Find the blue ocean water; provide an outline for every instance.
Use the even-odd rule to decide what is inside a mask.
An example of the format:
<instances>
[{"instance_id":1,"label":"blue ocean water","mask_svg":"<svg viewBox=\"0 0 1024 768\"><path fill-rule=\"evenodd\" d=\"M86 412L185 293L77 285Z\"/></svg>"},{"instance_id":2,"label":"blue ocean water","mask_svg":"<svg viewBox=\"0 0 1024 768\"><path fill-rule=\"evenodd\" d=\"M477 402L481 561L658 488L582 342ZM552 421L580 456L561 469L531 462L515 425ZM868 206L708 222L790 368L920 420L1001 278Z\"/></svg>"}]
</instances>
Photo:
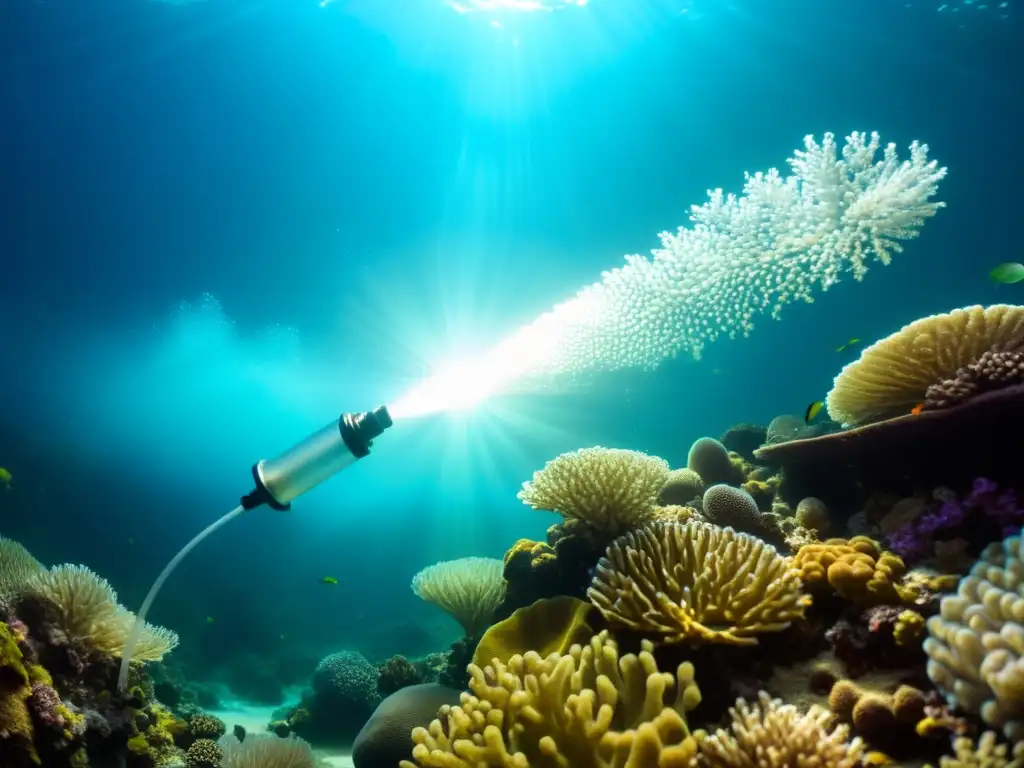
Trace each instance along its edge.
<instances>
[{"instance_id":1,"label":"blue ocean water","mask_svg":"<svg viewBox=\"0 0 1024 768\"><path fill-rule=\"evenodd\" d=\"M949 204L889 267L873 268L863 283L844 282L812 304L789 306L778 323L762 318L749 339L715 342L700 361L677 359L652 372L609 373L582 392L513 397L490 409L396 424L368 459L298 501L290 513L256 510L203 544L170 581L150 617L183 637L175 656L202 675L254 656L296 682L325 651L351 647L375 659L442 649L459 634L456 625L411 594L410 577L434 561L471 555L498 557L519 537L541 538L553 516L527 509L515 497L521 483L558 453L595 444L648 451L680 465L693 438L803 410L857 352L834 350L848 338L876 339L923 315L973 303L1020 302L1020 286L995 286L986 276L995 263L1021 260L1018 220L1023 12L1017 3L594 0L548 12L415 0L376 2L94 0L0 0L0 360L0 463L14 478L0 498L0 533L20 541L45 563L82 562L111 580L126 605L136 608L162 564L199 529L234 506L250 485L249 469L337 415L393 401L442 360L474 356L634 253L657 246L657 232L681 225L711 187L740 192L744 173L782 165L806 134L876 130L902 148L919 138L949 170L938 197Z\"/></svg>"}]
</instances>

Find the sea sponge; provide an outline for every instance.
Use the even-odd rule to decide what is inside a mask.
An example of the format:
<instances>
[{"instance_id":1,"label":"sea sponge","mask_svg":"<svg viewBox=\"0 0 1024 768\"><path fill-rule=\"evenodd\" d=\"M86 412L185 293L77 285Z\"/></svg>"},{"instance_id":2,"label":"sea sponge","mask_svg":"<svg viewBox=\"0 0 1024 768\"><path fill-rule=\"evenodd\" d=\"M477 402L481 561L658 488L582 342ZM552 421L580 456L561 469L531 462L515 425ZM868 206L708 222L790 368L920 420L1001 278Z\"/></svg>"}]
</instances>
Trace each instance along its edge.
<instances>
[{"instance_id":1,"label":"sea sponge","mask_svg":"<svg viewBox=\"0 0 1024 768\"><path fill-rule=\"evenodd\" d=\"M770 546L755 537L703 523L678 524L658 522L617 538L597 565L588 597L609 621L632 629L658 635L661 641L670 643L697 640L736 645L755 645L757 633L781 631L802 615L811 600L801 592L800 578L789 558L782 557Z\"/></svg>"},{"instance_id":2,"label":"sea sponge","mask_svg":"<svg viewBox=\"0 0 1024 768\"><path fill-rule=\"evenodd\" d=\"M223 754L219 768L316 768L320 764L308 743L300 738L293 736L282 738L266 734L250 734L241 742L231 733L219 739L218 745Z\"/></svg>"},{"instance_id":3,"label":"sea sponge","mask_svg":"<svg viewBox=\"0 0 1024 768\"><path fill-rule=\"evenodd\" d=\"M492 558L468 557L438 563L423 569L414 576L411 586L414 593L426 602L436 605L446 612L462 626L467 636L476 638L491 622L495 611L505 597L507 585L503 574L504 561Z\"/></svg>"},{"instance_id":4,"label":"sea sponge","mask_svg":"<svg viewBox=\"0 0 1024 768\"><path fill-rule=\"evenodd\" d=\"M7 605L22 592L32 577L44 569L43 565L32 556L25 547L13 540L0 536L0 606Z\"/></svg>"},{"instance_id":5,"label":"sea sponge","mask_svg":"<svg viewBox=\"0 0 1024 768\"><path fill-rule=\"evenodd\" d=\"M732 725L730 730L718 729L713 736L698 732L697 736L700 752L696 765L711 768L748 768L783 766L790 768L855 768L860 765L866 748L860 738L849 739L849 726L832 724L830 711L813 704L806 713L802 713L794 706L785 704L779 699L773 699L763 690L758 695L758 703L751 705L741 698L730 711Z\"/></svg>"},{"instance_id":6,"label":"sea sponge","mask_svg":"<svg viewBox=\"0 0 1024 768\"><path fill-rule=\"evenodd\" d=\"M592 604L567 596L539 600L528 606L517 610L508 618L490 627L483 635L474 653L473 663L482 668L495 660L504 664L514 655L520 655L532 650L545 658L552 653L564 654L571 646L588 641L595 633L588 622L588 616L595 610Z\"/></svg>"},{"instance_id":7,"label":"sea sponge","mask_svg":"<svg viewBox=\"0 0 1024 768\"><path fill-rule=\"evenodd\" d=\"M859 605L899 604L903 598L900 589L900 581L906 571L903 561L890 553L882 551L876 542L866 536L856 536L850 539L831 539L819 544L809 544L801 547L795 556L794 562L800 573L800 577L806 585L819 588L826 584L840 596Z\"/></svg>"},{"instance_id":8,"label":"sea sponge","mask_svg":"<svg viewBox=\"0 0 1024 768\"><path fill-rule=\"evenodd\" d=\"M1024 341L1024 307L1000 304L986 307L976 305L918 319L891 335L864 349L858 359L845 366L835 380L826 402L830 418L848 425L860 425L909 413L918 405L924 404L929 387L955 377L960 369L975 361L986 352L1018 348Z\"/></svg>"},{"instance_id":9,"label":"sea sponge","mask_svg":"<svg viewBox=\"0 0 1024 768\"><path fill-rule=\"evenodd\" d=\"M665 506L676 505L684 506L703 495L705 485L700 475L692 469L688 468L672 470L658 496L658 503Z\"/></svg>"},{"instance_id":10,"label":"sea sponge","mask_svg":"<svg viewBox=\"0 0 1024 768\"><path fill-rule=\"evenodd\" d=\"M1000 729L1011 742L1024 741L1024 557L1021 550L1021 536L1013 536L987 547L969 574L959 581L958 593L941 598L939 615L931 617L927 622L928 636L923 645L928 658L927 673L952 706L980 716L988 725Z\"/></svg>"},{"instance_id":11,"label":"sea sponge","mask_svg":"<svg viewBox=\"0 0 1024 768\"><path fill-rule=\"evenodd\" d=\"M736 482L742 479L738 474L724 445L716 439L709 437L702 437L695 441L689 450L687 460L687 467L701 478L705 485Z\"/></svg>"},{"instance_id":12,"label":"sea sponge","mask_svg":"<svg viewBox=\"0 0 1024 768\"><path fill-rule=\"evenodd\" d=\"M70 641L82 643L104 653L120 657L136 620L135 615L119 604L116 593L108 582L83 565L63 564L37 573L25 585L23 599L44 600L52 609L49 613ZM145 623L132 658L136 662L158 661L178 645L178 636L171 630Z\"/></svg>"},{"instance_id":13,"label":"sea sponge","mask_svg":"<svg viewBox=\"0 0 1024 768\"><path fill-rule=\"evenodd\" d=\"M548 462L544 468L534 473L532 481L524 483L517 497L534 509L557 512L567 520L579 520L600 531L614 535L650 520L659 494L669 478L669 466L665 460L636 451L593 447L563 454Z\"/></svg>"},{"instance_id":14,"label":"sea sponge","mask_svg":"<svg viewBox=\"0 0 1024 768\"><path fill-rule=\"evenodd\" d=\"M765 532L765 527L755 499L747 491L725 484L716 484L706 490L703 501L703 514L708 521L722 527L730 527L737 531L756 534Z\"/></svg>"},{"instance_id":15,"label":"sea sponge","mask_svg":"<svg viewBox=\"0 0 1024 768\"><path fill-rule=\"evenodd\" d=\"M583 646L573 646L566 655L553 654L544 659L534 652L512 657L507 664L492 664L483 669L471 664L471 693L463 693L460 706L444 707L429 727L413 729L413 761L401 761L401 768L530 768L630 768L641 765L656 768L686 768L696 755L696 744L687 727L684 715L701 701L691 663L682 663L674 674L659 671L647 640L639 654L620 656L615 643L605 630Z\"/></svg>"}]
</instances>

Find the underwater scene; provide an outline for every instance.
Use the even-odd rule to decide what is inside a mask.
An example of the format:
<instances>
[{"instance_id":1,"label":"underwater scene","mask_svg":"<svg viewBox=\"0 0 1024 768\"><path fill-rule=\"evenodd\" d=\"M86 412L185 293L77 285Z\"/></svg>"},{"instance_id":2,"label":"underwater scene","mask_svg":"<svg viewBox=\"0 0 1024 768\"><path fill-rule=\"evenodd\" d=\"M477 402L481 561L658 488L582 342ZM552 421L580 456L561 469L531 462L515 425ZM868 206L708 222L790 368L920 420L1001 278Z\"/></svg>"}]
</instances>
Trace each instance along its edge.
<instances>
[{"instance_id":1,"label":"underwater scene","mask_svg":"<svg viewBox=\"0 0 1024 768\"><path fill-rule=\"evenodd\" d=\"M1006 0L0 0L0 768L1024 768L1024 247L1021 240L1024 4Z\"/></svg>"}]
</instances>

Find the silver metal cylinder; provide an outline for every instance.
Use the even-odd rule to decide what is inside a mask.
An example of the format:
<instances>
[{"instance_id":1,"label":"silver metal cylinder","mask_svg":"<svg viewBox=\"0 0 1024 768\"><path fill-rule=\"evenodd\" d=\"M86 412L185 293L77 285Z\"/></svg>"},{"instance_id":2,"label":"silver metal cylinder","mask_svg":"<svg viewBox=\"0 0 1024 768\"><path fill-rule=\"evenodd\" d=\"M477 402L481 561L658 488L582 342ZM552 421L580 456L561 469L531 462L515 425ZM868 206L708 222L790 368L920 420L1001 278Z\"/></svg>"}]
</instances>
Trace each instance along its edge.
<instances>
[{"instance_id":1,"label":"silver metal cylinder","mask_svg":"<svg viewBox=\"0 0 1024 768\"><path fill-rule=\"evenodd\" d=\"M277 503L283 506L356 461L356 457L343 438L340 422L335 420L276 458L259 462L256 467L259 480Z\"/></svg>"}]
</instances>

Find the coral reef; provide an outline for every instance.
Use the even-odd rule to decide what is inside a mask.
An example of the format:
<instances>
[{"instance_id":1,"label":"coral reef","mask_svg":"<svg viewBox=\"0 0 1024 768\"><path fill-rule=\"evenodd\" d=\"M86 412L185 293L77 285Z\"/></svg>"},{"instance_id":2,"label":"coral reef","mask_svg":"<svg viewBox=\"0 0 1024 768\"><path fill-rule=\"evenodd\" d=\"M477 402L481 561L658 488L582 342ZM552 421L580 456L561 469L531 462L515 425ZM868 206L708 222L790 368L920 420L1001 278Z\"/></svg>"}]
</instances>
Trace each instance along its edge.
<instances>
[{"instance_id":1,"label":"coral reef","mask_svg":"<svg viewBox=\"0 0 1024 768\"><path fill-rule=\"evenodd\" d=\"M441 608L461 625L467 637L477 637L490 623L496 610L505 597L506 583L503 575L504 565L501 560L491 558L469 557L438 563L423 569L412 579L412 589L418 597Z\"/></svg>"}]
</instances>

